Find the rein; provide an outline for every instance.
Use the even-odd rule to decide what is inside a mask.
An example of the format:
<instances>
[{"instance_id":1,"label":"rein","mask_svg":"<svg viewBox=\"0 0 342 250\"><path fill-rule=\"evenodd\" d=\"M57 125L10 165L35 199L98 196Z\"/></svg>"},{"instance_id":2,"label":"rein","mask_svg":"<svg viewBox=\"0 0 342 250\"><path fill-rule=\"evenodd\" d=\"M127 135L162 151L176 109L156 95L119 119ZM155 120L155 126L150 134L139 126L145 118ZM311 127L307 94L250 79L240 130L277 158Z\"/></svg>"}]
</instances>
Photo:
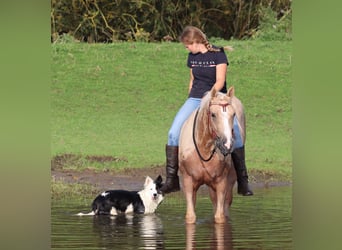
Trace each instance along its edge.
<instances>
[{"instance_id":1,"label":"rein","mask_svg":"<svg viewBox=\"0 0 342 250\"><path fill-rule=\"evenodd\" d=\"M216 143L214 148L211 153L211 154L208 159L203 158L203 157L199 151L195 138L195 130L196 126L197 118L199 111L199 109L198 109L195 116L193 126L193 140L195 147L196 150L199 156L202 161L207 162L211 160L215 152L216 148Z\"/></svg>"}]
</instances>

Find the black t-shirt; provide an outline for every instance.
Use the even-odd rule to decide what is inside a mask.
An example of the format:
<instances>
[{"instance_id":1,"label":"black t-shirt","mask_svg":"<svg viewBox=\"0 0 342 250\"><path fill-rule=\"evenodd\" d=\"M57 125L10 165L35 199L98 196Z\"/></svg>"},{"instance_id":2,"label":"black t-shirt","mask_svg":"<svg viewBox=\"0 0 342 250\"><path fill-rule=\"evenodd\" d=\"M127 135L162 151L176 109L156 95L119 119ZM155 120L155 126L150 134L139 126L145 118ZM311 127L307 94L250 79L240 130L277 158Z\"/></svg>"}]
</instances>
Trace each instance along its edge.
<instances>
[{"instance_id":1,"label":"black t-shirt","mask_svg":"<svg viewBox=\"0 0 342 250\"><path fill-rule=\"evenodd\" d=\"M189 97L198 98L202 98L204 94L212 88L216 81L216 65L224 63L229 64L228 59L223 49L219 52L215 52L197 53L195 54L189 53L188 57L187 66L192 69L193 76L194 76L192 88L189 94ZM221 90L221 92L225 93L227 92L226 85L226 80L224 86Z\"/></svg>"}]
</instances>

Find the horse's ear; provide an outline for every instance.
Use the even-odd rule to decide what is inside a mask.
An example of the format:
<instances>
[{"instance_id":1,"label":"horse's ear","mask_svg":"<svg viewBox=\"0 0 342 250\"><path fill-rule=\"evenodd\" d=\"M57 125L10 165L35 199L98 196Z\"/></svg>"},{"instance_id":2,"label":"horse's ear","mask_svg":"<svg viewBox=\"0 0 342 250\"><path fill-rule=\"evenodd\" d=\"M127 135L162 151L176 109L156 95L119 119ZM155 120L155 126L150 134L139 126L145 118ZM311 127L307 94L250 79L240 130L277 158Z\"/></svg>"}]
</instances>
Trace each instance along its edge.
<instances>
[{"instance_id":1,"label":"horse's ear","mask_svg":"<svg viewBox=\"0 0 342 250\"><path fill-rule=\"evenodd\" d=\"M235 95L234 91L235 93L234 86L232 86L228 89L227 94L228 97L233 97Z\"/></svg>"},{"instance_id":2,"label":"horse's ear","mask_svg":"<svg viewBox=\"0 0 342 250\"><path fill-rule=\"evenodd\" d=\"M214 98L216 96L216 92L217 92L215 88L216 87L212 87L211 92L210 90L211 94L211 98Z\"/></svg>"}]
</instances>

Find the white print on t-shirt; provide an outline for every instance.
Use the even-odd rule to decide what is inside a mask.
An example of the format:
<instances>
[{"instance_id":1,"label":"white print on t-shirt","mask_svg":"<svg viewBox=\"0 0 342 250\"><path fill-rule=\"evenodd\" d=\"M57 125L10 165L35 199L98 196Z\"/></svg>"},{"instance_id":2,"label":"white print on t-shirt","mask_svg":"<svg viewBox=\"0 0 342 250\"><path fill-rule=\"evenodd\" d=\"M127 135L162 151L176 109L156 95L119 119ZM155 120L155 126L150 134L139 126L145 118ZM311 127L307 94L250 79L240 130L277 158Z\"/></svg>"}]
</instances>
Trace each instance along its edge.
<instances>
[{"instance_id":1,"label":"white print on t-shirt","mask_svg":"<svg viewBox=\"0 0 342 250\"><path fill-rule=\"evenodd\" d=\"M203 61L191 60L190 63L192 67L214 67L216 66L215 61Z\"/></svg>"}]
</instances>

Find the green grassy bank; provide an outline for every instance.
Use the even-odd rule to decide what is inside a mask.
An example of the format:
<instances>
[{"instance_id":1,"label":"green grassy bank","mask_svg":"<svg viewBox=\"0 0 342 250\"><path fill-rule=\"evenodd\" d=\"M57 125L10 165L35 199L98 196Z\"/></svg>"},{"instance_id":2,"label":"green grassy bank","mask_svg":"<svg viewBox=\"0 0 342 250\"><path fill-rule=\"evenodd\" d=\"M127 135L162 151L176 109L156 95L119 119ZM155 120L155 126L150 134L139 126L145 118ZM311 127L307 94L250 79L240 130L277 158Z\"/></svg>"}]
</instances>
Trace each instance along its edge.
<instances>
[{"instance_id":1,"label":"green grassy bank","mask_svg":"<svg viewBox=\"0 0 342 250\"><path fill-rule=\"evenodd\" d=\"M189 78L189 70L186 66L187 52L180 43L128 43L101 44L63 43L52 45L51 120L51 150L54 166L74 169L93 168L101 171L105 169L139 168L164 164L165 158L164 151L168 129L177 111L187 97L187 90ZM291 73L291 41L236 41L210 40L217 45L231 45L236 49L228 54L230 64L227 77L228 86L234 85L236 94L243 102L246 110L247 126L246 158L248 168L252 171L268 175L273 175L285 180L290 180L292 172L291 146L292 142Z\"/></svg>"}]
</instances>

